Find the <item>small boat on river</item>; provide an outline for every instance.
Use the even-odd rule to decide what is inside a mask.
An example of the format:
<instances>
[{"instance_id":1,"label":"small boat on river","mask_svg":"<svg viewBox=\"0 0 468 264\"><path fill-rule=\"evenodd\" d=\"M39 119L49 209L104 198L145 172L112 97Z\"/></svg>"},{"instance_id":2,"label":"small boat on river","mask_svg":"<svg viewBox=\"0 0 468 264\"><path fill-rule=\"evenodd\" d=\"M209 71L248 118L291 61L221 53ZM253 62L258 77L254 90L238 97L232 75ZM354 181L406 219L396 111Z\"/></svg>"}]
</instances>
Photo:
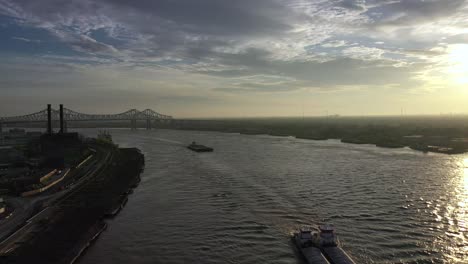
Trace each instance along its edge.
<instances>
[{"instance_id":1,"label":"small boat on river","mask_svg":"<svg viewBox=\"0 0 468 264\"><path fill-rule=\"evenodd\" d=\"M316 229L307 227L301 228L298 232L294 234L294 240L297 247L309 264L356 264L351 258L339 245L339 241L336 235L334 227L331 225L321 225Z\"/></svg>"},{"instance_id":2,"label":"small boat on river","mask_svg":"<svg viewBox=\"0 0 468 264\"><path fill-rule=\"evenodd\" d=\"M191 144L187 146L187 148L193 151L198 152L212 152L213 150L214 149L203 145L200 145L195 142L192 142Z\"/></svg>"}]
</instances>

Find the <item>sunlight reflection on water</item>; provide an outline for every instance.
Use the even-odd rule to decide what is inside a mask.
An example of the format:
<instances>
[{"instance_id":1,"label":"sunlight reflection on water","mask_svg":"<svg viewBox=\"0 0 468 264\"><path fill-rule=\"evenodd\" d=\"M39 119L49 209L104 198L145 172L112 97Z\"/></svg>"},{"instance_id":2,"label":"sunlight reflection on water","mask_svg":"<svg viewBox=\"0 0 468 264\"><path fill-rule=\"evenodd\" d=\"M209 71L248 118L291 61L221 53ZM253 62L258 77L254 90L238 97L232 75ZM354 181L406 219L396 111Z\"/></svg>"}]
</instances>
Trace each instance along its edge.
<instances>
[{"instance_id":1,"label":"sunlight reflection on water","mask_svg":"<svg viewBox=\"0 0 468 264\"><path fill-rule=\"evenodd\" d=\"M468 200L468 158L462 156L455 162L459 167L453 168L455 176L452 180L448 179L447 184L451 185L453 181L453 186L448 186L447 190L452 189L452 199L448 200L446 206L445 221L447 225L445 228L446 237L435 243L444 254L447 261L458 263L465 263L468 258L468 249L467 226L468 216L467 212Z\"/></svg>"}]
</instances>

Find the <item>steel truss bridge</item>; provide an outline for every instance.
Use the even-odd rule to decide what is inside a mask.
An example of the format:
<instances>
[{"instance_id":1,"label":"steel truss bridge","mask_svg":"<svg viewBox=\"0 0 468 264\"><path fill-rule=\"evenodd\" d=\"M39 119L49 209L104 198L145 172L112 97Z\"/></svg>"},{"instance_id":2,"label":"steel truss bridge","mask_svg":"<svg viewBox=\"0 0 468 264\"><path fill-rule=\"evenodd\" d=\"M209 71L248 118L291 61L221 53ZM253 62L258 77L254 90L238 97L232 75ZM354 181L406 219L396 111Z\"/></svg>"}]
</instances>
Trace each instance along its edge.
<instances>
[{"instance_id":1,"label":"steel truss bridge","mask_svg":"<svg viewBox=\"0 0 468 264\"><path fill-rule=\"evenodd\" d=\"M126 120L130 121L130 126L132 129L136 129L138 120L146 120L146 128L151 130L152 123L163 122L171 122L174 120L172 116L161 114L150 109L146 109L142 111L136 109L132 109L118 114L86 114L74 111L74 110L63 108L63 116L65 122L70 121L120 121ZM16 124L23 123L46 122L48 121L48 111L46 109L26 115L6 117L0 117L0 132L2 124ZM51 119L57 122L60 118L60 114L59 110L51 109Z\"/></svg>"}]
</instances>

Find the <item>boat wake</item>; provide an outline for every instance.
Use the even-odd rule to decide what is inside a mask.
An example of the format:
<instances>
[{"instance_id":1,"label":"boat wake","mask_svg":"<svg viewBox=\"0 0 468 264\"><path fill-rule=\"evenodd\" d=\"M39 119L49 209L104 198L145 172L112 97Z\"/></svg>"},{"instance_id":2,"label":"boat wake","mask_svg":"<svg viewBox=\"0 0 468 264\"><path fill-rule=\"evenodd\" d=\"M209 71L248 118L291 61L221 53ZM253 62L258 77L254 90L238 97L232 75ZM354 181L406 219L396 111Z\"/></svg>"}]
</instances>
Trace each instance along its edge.
<instances>
[{"instance_id":1,"label":"boat wake","mask_svg":"<svg viewBox=\"0 0 468 264\"><path fill-rule=\"evenodd\" d=\"M164 142L171 143L179 145L184 145L184 143L183 142L171 140L163 138L159 138L155 137L156 138L151 138L156 140L159 141Z\"/></svg>"}]
</instances>

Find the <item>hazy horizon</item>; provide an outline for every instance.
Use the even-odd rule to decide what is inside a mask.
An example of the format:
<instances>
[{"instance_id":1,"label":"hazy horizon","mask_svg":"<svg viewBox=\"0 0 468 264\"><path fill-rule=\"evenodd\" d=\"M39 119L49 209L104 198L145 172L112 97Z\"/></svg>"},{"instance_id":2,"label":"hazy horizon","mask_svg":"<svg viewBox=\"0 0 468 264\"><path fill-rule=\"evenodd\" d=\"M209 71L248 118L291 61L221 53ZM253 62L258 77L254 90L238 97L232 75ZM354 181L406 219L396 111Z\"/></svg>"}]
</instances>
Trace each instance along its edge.
<instances>
[{"instance_id":1,"label":"hazy horizon","mask_svg":"<svg viewBox=\"0 0 468 264\"><path fill-rule=\"evenodd\" d=\"M119 113L132 108L143 109L148 108L177 118L268 117L313 117L337 114L341 116L376 116L468 114L468 26L468 3L464 0L430 1L365 0L225 1L208 0L192 1L109 1L66 1L0 0L0 30L2 37L0 44L0 116L26 114L41 110L50 102L56 108L61 102L68 108L85 113Z\"/></svg>"}]
</instances>

